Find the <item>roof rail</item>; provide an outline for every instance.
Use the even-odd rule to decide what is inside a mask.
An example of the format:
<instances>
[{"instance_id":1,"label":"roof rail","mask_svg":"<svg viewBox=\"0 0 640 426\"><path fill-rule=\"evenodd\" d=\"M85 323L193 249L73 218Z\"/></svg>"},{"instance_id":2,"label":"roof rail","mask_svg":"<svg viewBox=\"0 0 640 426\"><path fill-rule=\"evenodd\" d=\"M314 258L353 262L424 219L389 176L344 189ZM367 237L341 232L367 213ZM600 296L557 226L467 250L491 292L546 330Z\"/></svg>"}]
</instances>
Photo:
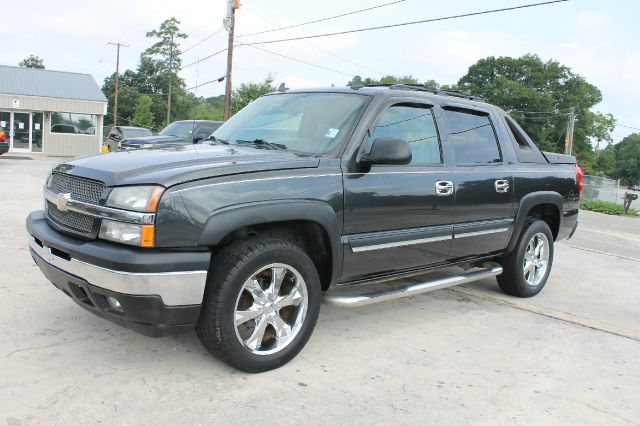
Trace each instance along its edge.
<instances>
[{"instance_id":1,"label":"roof rail","mask_svg":"<svg viewBox=\"0 0 640 426\"><path fill-rule=\"evenodd\" d=\"M456 97L481 102L485 102L483 98L460 91L450 90L445 90L420 84L400 83L389 83L385 84L379 84L355 85L349 86L353 89L357 89L365 87L388 87L389 89L400 90L408 90L428 92L438 95Z\"/></svg>"}]
</instances>

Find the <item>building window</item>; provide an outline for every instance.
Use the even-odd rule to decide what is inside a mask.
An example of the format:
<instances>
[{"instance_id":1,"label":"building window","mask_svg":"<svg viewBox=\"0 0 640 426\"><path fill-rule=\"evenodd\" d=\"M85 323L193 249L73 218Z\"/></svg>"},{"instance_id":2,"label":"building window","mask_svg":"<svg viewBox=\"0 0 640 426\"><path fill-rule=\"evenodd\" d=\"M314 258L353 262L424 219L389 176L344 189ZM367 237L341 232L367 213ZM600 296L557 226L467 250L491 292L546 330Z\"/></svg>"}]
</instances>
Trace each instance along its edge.
<instances>
[{"instance_id":1,"label":"building window","mask_svg":"<svg viewBox=\"0 0 640 426\"><path fill-rule=\"evenodd\" d=\"M54 133L80 134L89 135L96 135L96 115L56 112L51 112L51 132Z\"/></svg>"}]
</instances>

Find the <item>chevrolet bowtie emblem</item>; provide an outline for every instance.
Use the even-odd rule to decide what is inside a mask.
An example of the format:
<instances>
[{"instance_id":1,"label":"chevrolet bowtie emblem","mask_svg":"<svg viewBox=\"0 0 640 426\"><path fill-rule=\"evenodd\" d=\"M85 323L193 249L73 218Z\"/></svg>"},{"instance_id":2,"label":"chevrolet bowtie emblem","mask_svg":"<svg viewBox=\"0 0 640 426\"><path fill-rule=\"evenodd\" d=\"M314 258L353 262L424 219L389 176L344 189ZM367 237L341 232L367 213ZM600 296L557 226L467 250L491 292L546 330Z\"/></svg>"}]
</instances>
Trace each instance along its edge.
<instances>
[{"instance_id":1,"label":"chevrolet bowtie emblem","mask_svg":"<svg viewBox=\"0 0 640 426\"><path fill-rule=\"evenodd\" d=\"M63 212L67 211L67 204L71 197L71 193L66 193L62 194L58 194L56 197L55 202L57 209Z\"/></svg>"}]
</instances>

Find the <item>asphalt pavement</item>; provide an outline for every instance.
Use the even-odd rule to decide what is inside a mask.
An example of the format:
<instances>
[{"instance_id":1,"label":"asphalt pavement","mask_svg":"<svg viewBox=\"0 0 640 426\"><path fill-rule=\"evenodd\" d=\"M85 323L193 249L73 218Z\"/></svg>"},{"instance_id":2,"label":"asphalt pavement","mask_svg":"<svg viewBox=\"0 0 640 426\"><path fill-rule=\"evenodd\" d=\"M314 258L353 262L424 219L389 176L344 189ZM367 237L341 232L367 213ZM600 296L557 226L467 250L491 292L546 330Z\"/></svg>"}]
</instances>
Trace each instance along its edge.
<instances>
[{"instance_id":1,"label":"asphalt pavement","mask_svg":"<svg viewBox=\"0 0 640 426\"><path fill-rule=\"evenodd\" d=\"M155 339L121 328L82 310L44 278L29 256L24 221L28 212L42 207L41 189L47 172L56 159L42 156L28 161L0 157L0 233L2 266L0 274L0 353L0 421L12 425L49 424L305 424L640 424L640 220L581 211L579 228L574 238L556 245L555 263L547 287L535 298L519 299L501 294L494 279L381 304L351 309L323 305L316 330L307 346L295 360L278 370L256 375L241 373L214 359L203 349L194 333Z\"/></svg>"}]
</instances>

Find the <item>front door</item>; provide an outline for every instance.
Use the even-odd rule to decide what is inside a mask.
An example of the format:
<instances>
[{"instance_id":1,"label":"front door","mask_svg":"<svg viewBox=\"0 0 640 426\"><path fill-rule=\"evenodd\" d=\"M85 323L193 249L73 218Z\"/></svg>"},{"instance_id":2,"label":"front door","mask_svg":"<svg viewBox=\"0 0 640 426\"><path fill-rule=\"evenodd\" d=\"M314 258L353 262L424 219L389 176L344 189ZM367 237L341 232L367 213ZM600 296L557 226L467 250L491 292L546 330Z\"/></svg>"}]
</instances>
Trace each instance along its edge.
<instances>
[{"instance_id":1,"label":"front door","mask_svg":"<svg viewBox=\"0 0 640 426\"><path fill-rule=\"evenodd\" d=\"M32 112L31 115L31 152L42 152L43 148L43 113Z\"/></svg>"},{"instance_id":2,"label":"front door","mask_svg":"<svg viewBox=\"0 0 640 426\"><path fill-rule=\"evenodd\" d=\"M436 193L436 182L447 180L444 167L439 138L431 106L413 102L390 103L379 112L368 142L381 138L397 138L408 142L412 152L411 164L405 165L375 165L363 170L359 165L345 165L344 176L345 198L344 235L344 264L341 282L347 282L402 270L417 268L446 260L450 249L453 228L452 223L454 201L453 190L448 194Z\"/></svg>"},{"instance_id":3,"label":"front door","mask_svg":"<svg viewBox=\"0 0 640 426\"><path fill-rule=\"evenodd\" d=\"M16 151L30 151L31 146L30 133L30 113L14 112L12 114L12 127L11 150Z\"/></svg>"}]
</instances>

